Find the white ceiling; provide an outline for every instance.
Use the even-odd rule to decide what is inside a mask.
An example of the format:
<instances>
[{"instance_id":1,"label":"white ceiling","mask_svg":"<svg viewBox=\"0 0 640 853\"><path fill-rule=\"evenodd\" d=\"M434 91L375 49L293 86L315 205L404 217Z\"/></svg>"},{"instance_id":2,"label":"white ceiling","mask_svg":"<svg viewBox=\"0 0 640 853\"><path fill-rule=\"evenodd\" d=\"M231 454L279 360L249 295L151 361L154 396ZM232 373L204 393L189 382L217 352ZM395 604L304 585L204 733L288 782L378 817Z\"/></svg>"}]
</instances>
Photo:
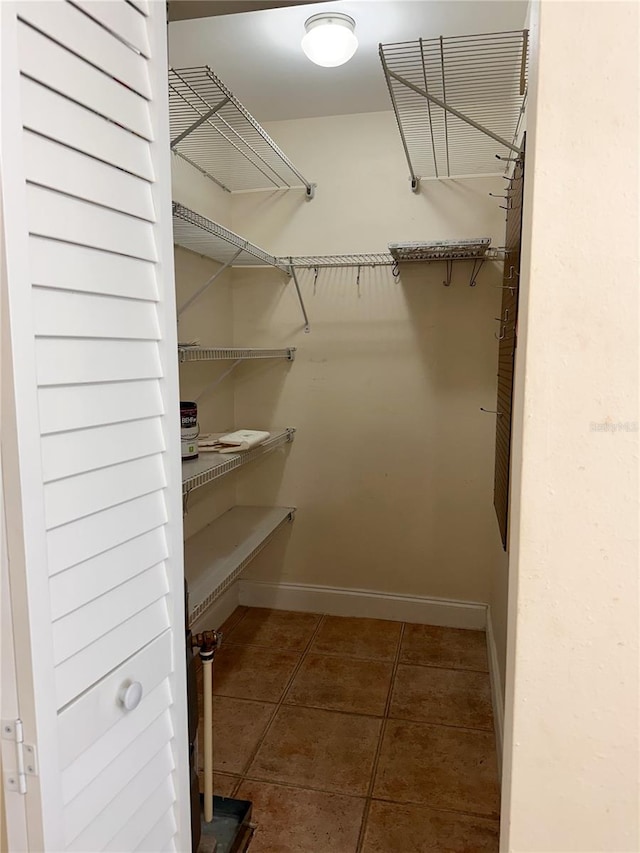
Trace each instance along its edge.
<instances>
[{"instance_id":1,"label":"white ceiling","mask_svg":"<svg viewBox=\"0 0 640 853\"><path fill-rule=\"evenodd\" d=\"M378 55L378 44L428 38L523 29L527 7L527 0L340 0L330 2L173 22L169 26L169 61L174 68L208 64L260 122L275 120L389 110L391 106ZM311 63L303 54L300 45L306 19L313 14L330 10L348 13L355 19L359 48L354 58L339 68L322 68Z\"/></svg>"}]
</instances>

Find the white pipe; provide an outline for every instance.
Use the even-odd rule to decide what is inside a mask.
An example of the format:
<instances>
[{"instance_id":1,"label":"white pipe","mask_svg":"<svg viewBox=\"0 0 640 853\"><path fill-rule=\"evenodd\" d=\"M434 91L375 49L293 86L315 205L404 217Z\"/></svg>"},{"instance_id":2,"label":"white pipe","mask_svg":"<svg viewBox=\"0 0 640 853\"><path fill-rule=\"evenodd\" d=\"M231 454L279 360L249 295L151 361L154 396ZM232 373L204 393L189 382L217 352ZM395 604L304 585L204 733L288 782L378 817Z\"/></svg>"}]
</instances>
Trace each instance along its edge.
<instances>
[{"instance_id":1,"label":"white pipe","mask_svg":"<svg viewBox=\"0 0 640 853\"><path fill-rule=\"evenodd\" d=\"M212 692L213 686L212 675L214 654L212 650L206 658L201 655L203 670L204 716L203 724L204 728L204 821L209 824L213 819L213 706Z\"/></svg>"}]
</instances>

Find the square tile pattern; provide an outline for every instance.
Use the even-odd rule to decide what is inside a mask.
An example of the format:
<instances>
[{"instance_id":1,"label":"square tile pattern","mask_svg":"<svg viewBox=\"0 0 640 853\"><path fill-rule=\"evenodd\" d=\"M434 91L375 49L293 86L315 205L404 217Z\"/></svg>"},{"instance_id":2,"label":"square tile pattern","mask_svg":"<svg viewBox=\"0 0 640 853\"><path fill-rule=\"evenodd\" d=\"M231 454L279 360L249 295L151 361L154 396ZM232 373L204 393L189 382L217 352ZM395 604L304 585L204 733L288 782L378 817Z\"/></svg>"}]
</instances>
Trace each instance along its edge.
<instances>
[{"instance_id":1,"label":"square tile pattern","mask_svg":"<svg viewBox=\"0 0 640 853\"><path fill-rule=\"evenodd\" d=\"M214 788L217 794L252 800L256 831L248 853L497 853L499 845L499 789L485 636L483 632L367 619L347 618L242 607L226 622L223 646L216 658L214 672Z\"/></svg>"}]
</instances>

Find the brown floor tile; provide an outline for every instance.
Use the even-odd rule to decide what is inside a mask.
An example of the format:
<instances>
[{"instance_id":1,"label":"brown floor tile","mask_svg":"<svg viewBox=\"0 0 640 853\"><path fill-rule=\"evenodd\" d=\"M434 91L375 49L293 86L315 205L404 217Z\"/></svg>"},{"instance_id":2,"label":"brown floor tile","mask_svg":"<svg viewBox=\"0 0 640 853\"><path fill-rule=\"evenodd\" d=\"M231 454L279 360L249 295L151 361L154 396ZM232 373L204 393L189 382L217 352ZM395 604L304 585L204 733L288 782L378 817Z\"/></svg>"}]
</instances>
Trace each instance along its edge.
<instances>
[{"instance_id":1,"label":"brown floor tile","mask_svg":"<svg viewBox=\"0 0 640 853\"><path fill-rule=\"evenodd\" d=\"M334 710L380 716L384 715L385 706L392 674L392 664L380 661L348 659L313 654L309 653L306 658L286 696L286 703Z\"/></svg>"},{"instance_id":2,"label":"brown floor tile","mask_svg":"<svg viewBox=\"0 0 640 853\"><path fill-rule=\"evenodd\" d=\"M273 610L261 608L249 608L241 622L228 633L227 640L234 644L248 644L264 646L279 650L301 651L305 649L321 617L315 614Z\"/></svg>"},{"instance_id":3,"label":"brown floor tile","mask_svg":"<svg viewBox=\"0 0 640 853\"><path fill-rule=\"evenodd\" d=\"M422 721L438 724L493 730L493 721L490 682L488 673L400 664L396 673L389 716L395 718Z\"/></svg>"},{"instance_id":4,"label":"brown floor tile","mask_svg":"<svg viewBox=\"0 0 640 853\"><path fill-rule=\"evenodd\" d=\"M382 721L374 718L284 705L279 711L247 774L249 776L332 792L360 796L367 793L380 729Z\"/></svg>"},{"instance_id":5,"label":"brown floor tile","mask_svg":"<svg viewBox=\"0 0 640 853\"><path fill-rule=\"evenodd\" d=\"M312 646L312 651L322 653L341 655L350 657L369 658L390 661L394 660L401 631L401 623L391 621L372 619L326 616L324 621Z\"/></svg>"},{"instance_id":6,"label":"brown floor tile","mask_svg":"<svg viewBox=\"0 0 640 853\"><path fill-rule=\"evenodd\" d=\"M365 800L326 793L245 780L238 793L238 797L253 801L253 821L256 825L256 831L250 846L251 853L355 853Z\"/></svg>"},{"instance_id":7,"label":"brown floor tile","mask_svg":"<svg viewBox=\"0 0 640 853\"><path fill-rule=\"evenodd\" d=\"M214 770L230 773L241 773L245 765L263 733L274 710L274 705L225 697L215 697L213 710L214 728ZM203 722L201 716L198 728L199 760L201 768L203 764Z\"/></svg>"},{"instance_id":8,"label":"brown floor tile","mask_svg":"<svg viewBox=\"0 0 640 853\"><path fill-rule=\"evenodd\" d=\"M239 782L242 777L216 772L214 772L214 794L223 797L230 797L235 787ZM201 795L204 791L204 775L202 770L199 770L198 774L200 790Z\"/></svg>"},{"instance_id":9,"label":"brown floor tile","mask_svg":"<svg viewBox=\"0 0 640 853\"><path fill-rule=\"evenodd\" d=\"M251 646L236 646L227 644L216 654L214 666L214 694L270 702L278 702L301 656L295 652L281 651Z\"/></svg>"},{"instance_id":10,"label":"brown floor tile","mask_svg":"<svg viewBox=\"0 0 640 853\"><path fill-rule=\"evenodd\" d=\"M499 812L499 796L495 744L493 733L393 720L388 720L385 730L374 788L374 797L408 803L425 804L438 808L451 809L496 818Z\"/></svg>"},{"instance_id":11,"label":"brown floor tile","mask_svg":"<svg viewBox=\"0 0 640 853\"><path fill-rule=\"evenodd\" d=\"M464 815L456 815L419 806L373 801L369 812L362 853L460 853L499 853L499 821Z\"/></svg>"},{"instance_id":12,"label":"brown floor tile","mask_svg":"<svg viewBox=\"0 0 640 853\"><path fill-rule=\"evenodd\" d=\"M238 606L228 618L223 623L218 630L223 634L223 641L234 626L235 627L247 612L249 608L245 606Z\"/></svg>"},{"instance_id":13,"label":"brown floor tile","mask_svg":"<svg viewBox=\"0 0 640 853\"><path fill-rule=\"evenodd\" d=\"M465 669L488 672L486 636L483 631L439 627L426 625L406 624L404 633L400 657L401 662L457 669Z\"/></svg>"}]
</instances>

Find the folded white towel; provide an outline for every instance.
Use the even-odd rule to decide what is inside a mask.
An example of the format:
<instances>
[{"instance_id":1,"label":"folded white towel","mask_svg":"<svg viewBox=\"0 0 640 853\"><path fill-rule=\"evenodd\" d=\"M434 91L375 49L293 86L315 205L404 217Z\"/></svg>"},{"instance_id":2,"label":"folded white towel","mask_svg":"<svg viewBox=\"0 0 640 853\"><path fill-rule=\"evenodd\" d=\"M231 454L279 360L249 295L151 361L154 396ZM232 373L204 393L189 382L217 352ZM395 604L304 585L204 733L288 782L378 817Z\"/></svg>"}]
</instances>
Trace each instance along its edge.
<instances>
[{"instance_id":1,"label":"folded white towel","mask_svg":"<svg viewBox=\"0 0 640 853\"><path fill-rule=\"evenodd\" d=\"M270 433L266 431L246 430L239 430L232 433L221 435L216 435L208 434L200 436L198 442L199 449L203 451L215 451L221 453L232 453L246 451L261 444L270 438Z\"/></svg>"}]
</instances>

